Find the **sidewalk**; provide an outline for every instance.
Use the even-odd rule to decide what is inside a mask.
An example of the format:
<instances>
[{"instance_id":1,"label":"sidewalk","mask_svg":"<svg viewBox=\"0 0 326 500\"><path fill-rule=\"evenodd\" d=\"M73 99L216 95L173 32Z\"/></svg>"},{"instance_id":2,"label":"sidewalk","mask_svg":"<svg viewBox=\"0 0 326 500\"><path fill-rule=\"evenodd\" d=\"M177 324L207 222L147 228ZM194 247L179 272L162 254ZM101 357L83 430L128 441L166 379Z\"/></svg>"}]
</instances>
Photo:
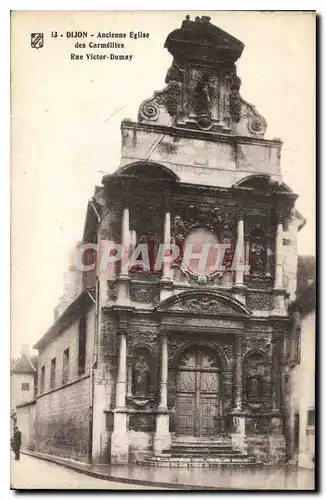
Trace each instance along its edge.
<instances>
[{"instance_id":1,"label":"sidewalk","mask_svg":"<svg viewBox=\"0 0 326 500\"><path fill-rule=\"evenodd\" d=\"M207 469L201 468L184 469L170 468L163 468L133 465L92 465L72 460L22 449L22 453L60 465L64 467L96 478L128 484L132 484L182 490L272 490L276 491L291 490L314 490L314 470L299 469L292 466L268 466L253 468L211 468Z\"/></svg>"}]
</instances>

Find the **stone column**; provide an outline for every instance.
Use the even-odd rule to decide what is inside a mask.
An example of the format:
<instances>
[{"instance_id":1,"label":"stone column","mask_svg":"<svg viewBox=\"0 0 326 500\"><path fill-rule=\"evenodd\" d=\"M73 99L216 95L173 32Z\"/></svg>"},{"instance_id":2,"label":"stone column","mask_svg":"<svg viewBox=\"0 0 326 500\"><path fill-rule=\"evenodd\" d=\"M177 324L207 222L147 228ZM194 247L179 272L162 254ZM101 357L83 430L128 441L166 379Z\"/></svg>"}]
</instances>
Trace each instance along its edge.
<instances>
[{"instance_id":1,"label":"stone column","mask_svg":"<svg viewBox=\"0 0 326 500\"><path fill-rule=\"evenodd\" d=\"M130 280L129 275L129 262L130 254L131 238L129 226L129 208L125 207L122 212L121 227L121 243L123 250L123 252L120 264L120 272L117 281L118 294L117 301L117 305L130 306L129 289Z\"/></svg>"},{"instance_id":2,"label":"stone column","mask_svg":"<svg viewBox=\"0 0 326 500\"><path fill-rule=\"evenodd\" d=\"M166 410L167 408L168 373L168 339L167 335L162 335L161 340L161 362L160 385L160 394L159 409L163 409Z\"/></svg>"},{"instance_id":3,"label":"stone column","mask_svg":"<svg viewBox=\"0 0 326 500\"><path fill-rule=\"evenodd\" d=\"M111 437L111 463L128 463L129 456L128 449L129 445L128 441L127 424L126 399L126 393L127 357L127 331L122 329L119 333L120 340L118 362L116 381L116 407L114 411L114 430Z\"/></svg>"},{"instance_id":4,"label":"stone column","mask_svg":"<svg viewBox=\"0 0 326 500\"><path fill-rule=\"evenodd\" d=\"M131 364L128 364L127 369L127 395L128 397L132 396L132 372L133 368Z\"/></svg>"},{"instance_id":5,"label":"stone column","mask_svg":"<svg viewBox=\"0 0 326 500\"><path fill-rule=\"evenodd\" d=\"M247 267L247 269L249 268L249 264L250 250L250 242L249 237L248 235L245 241L245 264ZM245 272L245 274L249 274L249 270L247 270Z\"/></svg>"},{"instance_id":6,"label":"stone column","mask_svg":"<svg viewBox=\"0 0 326 500\"><path fill-rule=\"evenodd\" d=\"M280 402L281 366L281 346L282 338L276 338L272 340L273 347L272 356L272 378L271 397L272 413L269 424L269 448L268 461L272 463L276 461L284 461L285 457L286 445L285 438L283 433L282 416L280 410L281 400Z\"/></svg>"},{"instance_id":7,"label":"stone column","mask_svg":"<svg viewBox=\"0 0 326 500\"><path fill-rule=\"evenodd\" d=\"M277 338L272 341L273 346L272 357L272 412L280 412L280 369L281 343L281 339Z\"/></svg>"},{"instance_id":8,"label":"stone column","mask_svg":"<svg viewBox=\"0 0 326 500\"><path fill-rule=\"evenodd\" d=\"M279 216L277 223L276 233L275 256L275 268L274 287L275 289L283 288L283 219Z\"/></svg>"},{"instance_id":9,"label":"stone column","mask_svg":"<svg viewBox=\"0 0 326 500\"><path fill-rule=\"evenodd\" d=\"M236 270L235 279L235 285L243 286L243 277L244 273L243 269L244 263L245 245L244 238L244 224L243 215L241 212L238 217L237 228L237 238L236 247L238 254L238 258L237 262L240 266L238 265Z\"/></svg>"},{"instance_id":10,"label":"stone column","mask_svg":"<svg viewBox=\"0 0 326 500\"><path fill-rule=\"evenodd\" d=\"M236 265L235 272L235 280L233 288L233 293L234 297L244 303L245 303L245 287L243 282L245 259L245 251L244 228L244 215L243 210L238 210L237 215L237 233L236 248L234 258L234 264Z\"/></svg>"},{"instance_id":11,"label":"stone column","mask_svg":"<svg viewBox=\"0 0 326 500\"><path fill-rule=\"evenodd\" d=\"M245 421L245 416L242 410L243 390L243 335L237 334L235 340L235 357L234 380L234 400L232 413L233 417L233 432L231 436L233 444L242 451L246 451Z\"/></svg>"},{"instance_id":12,"label":"stone column","mask_svg":"<svg viewBox=\"0 0 326 500\"><path fill-rule=\"evenodd\" d=\"M116 385L116 408L125 408L126 388L127 361L127 331L123 330L119 332L120 340L118 362L118 367Z\"/></svg>"},{"instance_id":13,"label":"stone column","mask_svg":"<svg viewBox=\"0 0 326 500\"><path fill-rule=\"evenodd\" d=\"M277 215L276 242L275 240L275 265L274 288L274 314L281 315L286 315L284 297L285 290L283 284L283 215L278 212Z\"/></svg>"},{"instance_id":14,"label":"stone column","mask_svg":"<svg viewBox=\"0 0 326 500\"><path fill-rule=\"evenodd\" d=\"M169 430L169 411L167 407L168 397L168 338L166 334L161 334L161 353L160 351L161 358L160 383L159 403L157 411L156 424L156 431L153 444L154 452L159 454L164 450L169 449L171 445L171 438Z\"/></svg>"},{"instance_id":15,"label":"stone column","mask_svg":"<svg viewBox=\"0 0 326 500\"><path fill-rule=\"evenodd\" d=\"M166 211L164 215L164 245L169 245L171 242L171 216L169 211ZM163 269L162 280L166 281L170 281L171 277L171 271L170 262L168 262L164 261L163 265Z\"/></svg>"},{"instance_id":16,"label":"stone column","mask_svg":"<svg viewBox=\"0 0 326 500\"><path fill-rule=\"evenodd\" d=\"M243 339L242 335L236 335L235 342L235 372L234 381L235 385L234 400L234 404L233 406L235 411L240 412L242 411L243 384Z\"/></svg>"},{"instance_id":17,"label":"stone column","mask_svg":"<svg viewBox=\"0 0 326 500\"><path fill-rule=\"evenodd\" d=\"M164 245L171 245L171 193L169 189L165 189L163 193L163 198L162 202L165 209L164 217L164 221L163 240ZM164 260L163 264L162 275L160 281L160 299L161 301L171 296L172 292L172 283L171 262L165 262Z\"/></svg>"}]
</instances>

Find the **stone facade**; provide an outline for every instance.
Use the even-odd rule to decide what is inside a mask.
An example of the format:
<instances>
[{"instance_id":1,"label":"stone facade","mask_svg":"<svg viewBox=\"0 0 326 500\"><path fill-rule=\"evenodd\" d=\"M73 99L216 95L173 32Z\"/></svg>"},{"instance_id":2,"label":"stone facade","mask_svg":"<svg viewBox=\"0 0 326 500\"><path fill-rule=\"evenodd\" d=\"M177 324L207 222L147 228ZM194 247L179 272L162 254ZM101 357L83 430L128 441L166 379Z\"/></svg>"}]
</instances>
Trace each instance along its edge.
<instances>
[{"instance_id":1,"label":"stone facade","mask_svg":"<svg viewBox=\"0 0 326 500\"><path fill-rule=\"evenodd\" d=\"M128 256L141 243L148 249L148 269L126 259L111 265L98 275L94 356L90 383L86 378L52 393L40 395L37 401L37 426L41 442L52 433L50 421L67 423L68 435L63 437L62 448L68 447L84 459L89 441L93 462L129 463L169 449L174 440L184 437L206 441L228 437L241 450L248 450L263 462L275 463L285 461L284 413L285 403L282 382L285 371L284 347L291 331L288 303L296 297L296 238L304 220L294 207L297 196L283 183L280 168L281 141L265 139L266 121L240 94L241 81L237 74L236 63L244 48L242 43L213 25L207 16L191 21L188 16L180 28L169 35L165 45L174 59L166 77L166 87L140 104L138 122L122 121L122 162L115 173L104 177L102 187L96 189L92 208L88 208L84 234L84 243L119 242ZM222 264L223 269L207 268L202 272L184 259L186 245L200 241L228 245ZM67 329L53 339L41 342L39 370L55 352L74 344L72 330ZM177 245L180 257L172 263L166 259L160 272L154 266L160 243ZM55 453L61 453L58 439L50 437L44 447ZM91 395L92 429L87 433L87 393ZM231 267L237 247L244 249L238 258L247 268ZM78 428L70 440L69 431Z\"/></svg>"}]
</instances>

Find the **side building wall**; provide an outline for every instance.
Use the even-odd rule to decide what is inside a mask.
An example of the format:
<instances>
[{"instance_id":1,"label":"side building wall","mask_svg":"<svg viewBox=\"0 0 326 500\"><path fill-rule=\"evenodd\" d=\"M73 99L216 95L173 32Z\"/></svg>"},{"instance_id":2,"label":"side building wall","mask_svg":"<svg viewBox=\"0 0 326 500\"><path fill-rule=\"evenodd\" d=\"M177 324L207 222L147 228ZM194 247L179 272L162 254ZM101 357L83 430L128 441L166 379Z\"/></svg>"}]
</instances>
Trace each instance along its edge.
<instances>
[{"instance_id":1,"label":"side building wall","mask_svg":"<svg viewBox=\"0 0 326 500\"><path fill-rule=\"evenodd\" d=\"M297 346L299 353L299 357L292 369L291 378L291 396L289 404L289 438L290 454L300 467L309 468L314 468L315 442L315 423L308 421L308 412L315 412L315 313L313 310L301 318L301 345Z\"/></svg>"},{"instance_id":2,"label":"side building wall","mask_svg":"<svg viewBox=\"0 0 326 500\"><path fill-rule=\"evenodd\" d=\"M93 360L94 331L95 323L95 307L91 306L87 314L86 326L87 324L85 370L83 374L79 374L78 367L78 354L79 318L58 336L54 339L39 352L38 391L36 407L36 423L35 427L36 441L36 450L42 452L80 460L87 462L90 444L90 420L91 416L90 385L90 377ZM64 351L69 348L69 361L67 379L63 384L63 363ZM55 381L51 389L51 361L56 358ZM44 388L42 392L41 373L43 365L45 367Z\"/></svg>"},{"instance_id":3,"label":"side building wall","mask_svg":"<svg viewBox=\"0 0 326 500\"><path fill-rule=\"evenodd\" d=\"M22 449L35 450L35 427L36 405L36 400L30 402L21 404L16 407L16 424L19 428L22 434Z\"/></svg>"}]
</instances>

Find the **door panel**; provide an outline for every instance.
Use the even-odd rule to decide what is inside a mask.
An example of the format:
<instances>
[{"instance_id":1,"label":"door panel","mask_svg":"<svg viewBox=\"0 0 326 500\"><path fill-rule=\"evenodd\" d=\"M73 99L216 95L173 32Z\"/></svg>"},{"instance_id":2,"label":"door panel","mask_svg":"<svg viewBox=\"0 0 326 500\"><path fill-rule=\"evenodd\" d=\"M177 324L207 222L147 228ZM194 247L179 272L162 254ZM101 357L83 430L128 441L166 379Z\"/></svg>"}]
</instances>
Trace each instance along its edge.
<instances>
[{"instance_id":1,"label":"door panel","mask_svg":"<svg viewBox=\"0 0 326 500\"><path fill-rule=\"evenodd\" d=\"M195 401L194 397L185 397L180 395L178 398L177 409L177 432L183 435L193 435L194 431L194 417Z\"/></svg>"},{"instance_id":2,"label":"door panel","mask_svg":"<svg viewBox=\"0 0 326 500\"><path fill-rule=\"evenodd\" d=\"M177 393L176 406L177 426L176 430L178 434L184 435L205 436L214 436L217 431L217 423L219 404L219 377L216 358L212 352L198 350L186 353L180 361L180 370L177 376Z\"/></svg>"},{"instance_id":3,"label":"door panel","mask_svg":"<svg viewBox=\"0 0 326 500\"><path fill-rule=\"evenodd\" d=\"M200 385L200 392L203 393L212 392L217 393L218 391L218 373L216 372L201 372Z\"/></svg>"},{"instance_id":4,"label":"door panel","mask_svg":"<svg viewBox=\"0 0 326 500\"><path fill-rule=\"evenodd\" d=\"M195 372L187 371L180 371L178 375L178 377L177 390L181 392L195 392Z\"/></svg>"},{"instance_id":5,"label":"door panel","mask_svg":"<svg viewBox=\"0 0 326 500\"><path fill-rule=\"evenodd\" d=\"M216 426L217 420L217 401L216 397L214 398L201 398L201 402L200 429L201 430L200 435L207 436L211 436L215 435Z\"/></svg>"}]
</instances>

